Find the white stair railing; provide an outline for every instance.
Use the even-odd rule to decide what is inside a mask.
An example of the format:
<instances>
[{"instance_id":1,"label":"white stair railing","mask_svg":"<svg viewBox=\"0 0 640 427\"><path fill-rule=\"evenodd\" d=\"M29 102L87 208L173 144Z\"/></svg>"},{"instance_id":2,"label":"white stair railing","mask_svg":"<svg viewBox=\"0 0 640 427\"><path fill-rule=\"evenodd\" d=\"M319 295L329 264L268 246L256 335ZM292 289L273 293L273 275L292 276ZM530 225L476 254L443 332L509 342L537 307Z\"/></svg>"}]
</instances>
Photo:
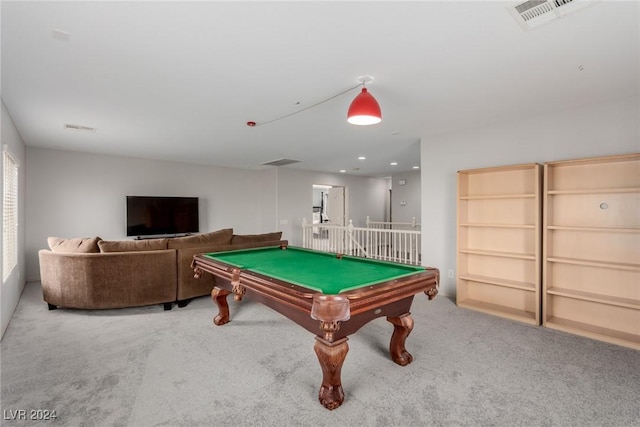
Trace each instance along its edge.
<instances>
[{"instance_id":1,"label":"white stair railing","mask_svg":"<svg viewBox=\"0 0 640 427\"><path fill-rule=\"evenodd\" d=\"M368 215L366 218L366 224L367 228L382 229L391 229L414 230L421 230L421 224L417 222L415 217L412 217L412 222L396 222L376 221L372 221Z\"/></svg>"},{"instance_id":2,"label":"white stair railing","mask_svg":"<svg viewBox=\"0 0 640 427\"><path fill-rule=\"evenodd\" d=\"M303 247L328 252L340 253L350 255L417 265L421 264L421 232L417 230L370 228L364 228L354 227L351 220L347 226L324 224L310 224L304 218L302 223L303 233Z\"/></svg>"}]
</instances>

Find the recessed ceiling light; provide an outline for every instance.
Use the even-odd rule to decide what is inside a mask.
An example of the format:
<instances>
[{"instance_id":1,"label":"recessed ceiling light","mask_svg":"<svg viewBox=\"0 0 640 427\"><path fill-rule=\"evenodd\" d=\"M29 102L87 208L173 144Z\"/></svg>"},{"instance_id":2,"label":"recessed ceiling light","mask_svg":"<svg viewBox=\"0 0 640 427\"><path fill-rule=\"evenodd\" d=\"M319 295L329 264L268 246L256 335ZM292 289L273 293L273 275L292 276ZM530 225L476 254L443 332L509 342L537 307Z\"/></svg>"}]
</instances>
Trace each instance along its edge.
<instances>
[{"instance_id":1,"label":"recessed ceiling light","mask_svg":"<svg viewBox=\"0 0 640 427\"><path fill-rule=\"evenodd\" d=\"M413 166L413 169L418 169L421 167L417 166Z\"/></svg>"},{"instance_id":2,"label":"recessed ceiling light","mask_svg":"<svg viewBox=\"0 0 640 427\"><path fill-rule=\"evenodd\" d=\"M346 170L345 169L341 169L340 172L341 173L346 173Z\"/></svg>"},{"instance_id":3,"label":"recessed ceiling light","mask_svg":"<svg viewBox=\"0 0 640 427\"><path fill-rule=\"evenodd\" d=\"M358 157L358 160L364 160L367 158L365 156L362 156Z\"/></svg>"},{"instance_id":4,"label":"recessed ceiling light","mask_svg":"<svg viewBox=\"0 0 640 427\"><path fill-rule=\"evenodd\" d=\"M391 162L390 165L392 166L396 166L399 164L396 162Z\"/></svg>"}]
</instances>

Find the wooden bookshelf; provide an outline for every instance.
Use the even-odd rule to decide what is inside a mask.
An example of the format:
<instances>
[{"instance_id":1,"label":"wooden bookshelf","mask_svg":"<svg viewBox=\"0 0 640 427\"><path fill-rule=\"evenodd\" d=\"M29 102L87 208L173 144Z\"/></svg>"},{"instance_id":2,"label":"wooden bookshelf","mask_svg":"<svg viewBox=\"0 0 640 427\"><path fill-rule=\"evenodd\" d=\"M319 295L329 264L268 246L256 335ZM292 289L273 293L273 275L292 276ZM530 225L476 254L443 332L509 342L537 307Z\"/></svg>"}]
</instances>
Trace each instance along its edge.
<instances>
[{"instance_id":1,"label":"wooden bookshelf","mask_svg":"<svg viewBox=\"0 0 640 427\"><path fill-rule=\"evenodd\" d=\"M540 306L541 226L541 185L542 167L537 164L520 165L458 171L457 248L457 302L459 306L532 324L539 325L541 318Z\"/></svg>"},{"instance_id":2,"label":"wooden bookshelf","mask_svg":"<svg viewBox=\"0 0 640 427\"><path fill-rule=\"evenodd\" d=\"M544 169L543 280L543 325L552 328L630 347L640 349L640 154L626 155L545 163Z\"/></svg>"}]
</instances>

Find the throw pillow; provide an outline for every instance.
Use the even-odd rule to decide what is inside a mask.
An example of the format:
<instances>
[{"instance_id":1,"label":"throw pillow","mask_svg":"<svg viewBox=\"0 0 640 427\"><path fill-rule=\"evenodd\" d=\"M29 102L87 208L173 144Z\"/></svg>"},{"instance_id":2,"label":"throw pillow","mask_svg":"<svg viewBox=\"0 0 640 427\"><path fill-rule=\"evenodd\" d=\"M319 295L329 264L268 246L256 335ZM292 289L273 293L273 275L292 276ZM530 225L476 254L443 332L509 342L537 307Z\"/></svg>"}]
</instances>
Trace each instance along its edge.
<instances>
[{"instance_id":1,"label":"throw pillow","mask_svg":"<svg viewBox=\"0 0 640 427\"><path fill-rule=\"evenodd\" d=\"M281 240L282 232L274 232L261 234L249 235L233 235L231 242L233 245L260 242L277 241Z\"/></svg>"},{"instance_id":2,"label":"throw pillow","mask_svg":"<svg viewBox=\"0 0 640 427\"><path fill-rule=\"evenodd\" d=\"M233 228L223 229L212 232L189 236L170 239L168 246L169 249L179 249L195 247L226 245L230 244L233 233Z\"/></svg>"},{"instance_id":3,"label":"throw pillow","mask_svg":"<svg viewBox=\"0 0 640 427\"><path fill-rule=\"evenodd\" d=\"M98 244L101 240L101 237L81 238L70 238L48 237L47 241L51 251L55 252L76 253L96 253L100 252Z\"/></svg>"},{"instance_id":4,"label":"throw pillow","mask_svg":"<svg viewBox=\"0 0 640 427\"><path fill-rule=\"evenodd\" d=\"M112 252L146 251L163 250L167 249L168 239L164 238L158 239L133 240L111 241L104 241L97 242L101 253Z\"/></svg>"}]
</instances>

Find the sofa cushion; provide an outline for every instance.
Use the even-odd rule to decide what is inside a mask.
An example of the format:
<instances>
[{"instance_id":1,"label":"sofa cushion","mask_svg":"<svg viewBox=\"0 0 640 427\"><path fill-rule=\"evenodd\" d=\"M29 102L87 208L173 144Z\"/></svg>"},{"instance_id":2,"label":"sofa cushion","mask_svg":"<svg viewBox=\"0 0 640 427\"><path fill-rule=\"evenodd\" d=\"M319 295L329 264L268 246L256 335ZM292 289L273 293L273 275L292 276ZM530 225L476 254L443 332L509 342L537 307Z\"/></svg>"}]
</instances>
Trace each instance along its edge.
<instances>
[{"instance_id":1,"label":"sofa cushion","mask_svg":"<svg viewBox=\"0 0 640 427\"><path fill-rule=\"evenodd\" d=\"M79 238L70 238L48 237L47 241L51 251L55 252L78 253L96 253L100 252L98 244L101 240L101 237Z\"/></svg>"},{"instance_id":2,"label":"sofa cushion","mask_svg":"<svg viewBox=\"0 0 640 427\"><path fill-rule=\"evenodd\" d=\"M281 230L280 232L274 232L261 234L249 235L233 235L231 242L232 245L241 244L253 243L273 241L280 241L282 234Z\"/></svg>"},{"instance_id":3,"label":"sofa cushion","mask_svg":"<svg viewBox=\"0 0 640 427\"><path fill-rule=\"evenodd\" d=\"M166 250L168 243L168 239L164 238L158 239L131 240L113 241L103 241L97 242L101 253L112 252L120 252L143 251Z\"/></svg>"},{"instance_id":4,"label":"sofa cushion","mask_svg":"<svg viewBox=\"0 0 640 427\"><path fill-rule=\"evenodd\" d=\"M180 249L194 247L220 245L225 245L230 244L233 233L233 228L223 229L212 232L189 236L170 239L168 246L169 249Z\"/></svg>"}]
</instances>

